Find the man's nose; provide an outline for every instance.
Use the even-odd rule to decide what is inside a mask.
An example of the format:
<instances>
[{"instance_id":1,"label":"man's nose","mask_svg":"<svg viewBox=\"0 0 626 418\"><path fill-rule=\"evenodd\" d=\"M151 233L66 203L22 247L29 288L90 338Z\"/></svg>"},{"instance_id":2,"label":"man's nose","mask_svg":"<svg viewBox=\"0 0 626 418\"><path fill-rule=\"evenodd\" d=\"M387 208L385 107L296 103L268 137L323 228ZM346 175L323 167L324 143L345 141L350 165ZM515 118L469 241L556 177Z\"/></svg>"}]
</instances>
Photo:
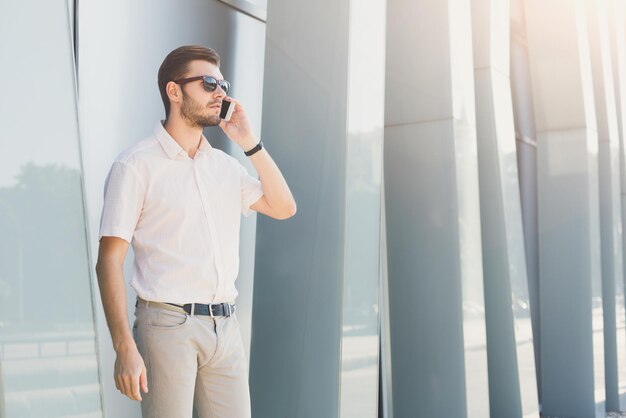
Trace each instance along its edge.
<instances>
[{"instance_id":1,"label":"man's nose","mask_svg":"<svg viewBox=\"0 0 626 418\"><path fill-rule=\"evenodd\" d=\"M218 84L215 90L215 94L216 94L223 97L228 95L227 94L222 88L221 85L220 86L218 82Z\"/></svg>"}]
</instances>

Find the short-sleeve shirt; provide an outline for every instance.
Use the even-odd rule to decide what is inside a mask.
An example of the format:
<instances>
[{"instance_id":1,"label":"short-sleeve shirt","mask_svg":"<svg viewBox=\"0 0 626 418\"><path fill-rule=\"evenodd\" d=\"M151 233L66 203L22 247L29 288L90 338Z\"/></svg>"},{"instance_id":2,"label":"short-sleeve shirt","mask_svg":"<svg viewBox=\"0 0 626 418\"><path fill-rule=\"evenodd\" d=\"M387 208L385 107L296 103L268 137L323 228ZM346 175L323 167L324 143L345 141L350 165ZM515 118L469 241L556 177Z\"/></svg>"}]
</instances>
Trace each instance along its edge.
<instances>
[{"instance_id":1,"label":"short-sleeve shirt","mask_svg":"<svg viewBox=\"0 0 626 418\"><path fill-rule=\"evenodd\" d=\"M105 182L103 207L99 235L119 237L131 243L135 257L131 285L140 297L147 300L176 303L209 303L234 302L238 293L234 285L239 269L239 240L241 215L248 216L253 212L249 207L263 196L260 180L249 175L246 169L237 159L211 146L203 135L193 160L165 130L161 120L151 136L122 152L114 161Z\"/></svg>"}]
</instances>

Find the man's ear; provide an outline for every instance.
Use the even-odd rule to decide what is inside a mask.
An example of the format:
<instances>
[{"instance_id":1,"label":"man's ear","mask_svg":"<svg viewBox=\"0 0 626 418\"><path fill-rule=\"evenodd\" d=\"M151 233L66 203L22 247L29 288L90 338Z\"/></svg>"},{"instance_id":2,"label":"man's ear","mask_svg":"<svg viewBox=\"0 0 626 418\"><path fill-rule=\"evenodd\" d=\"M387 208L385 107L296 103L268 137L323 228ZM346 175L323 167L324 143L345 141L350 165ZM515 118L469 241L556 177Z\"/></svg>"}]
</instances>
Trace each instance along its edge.
<instances>
[{"instance_id":1,"label":"man's ear","mask_svg":"<svg viewBox=\"0 0 626 418\"><path fill-rule=\"evenodd\" d=\"M166 93L170 100L170 102L181 102L182 100L182 92L179 85L172 81L171 81L166 84Z\"/></svg>"}]
</instances>

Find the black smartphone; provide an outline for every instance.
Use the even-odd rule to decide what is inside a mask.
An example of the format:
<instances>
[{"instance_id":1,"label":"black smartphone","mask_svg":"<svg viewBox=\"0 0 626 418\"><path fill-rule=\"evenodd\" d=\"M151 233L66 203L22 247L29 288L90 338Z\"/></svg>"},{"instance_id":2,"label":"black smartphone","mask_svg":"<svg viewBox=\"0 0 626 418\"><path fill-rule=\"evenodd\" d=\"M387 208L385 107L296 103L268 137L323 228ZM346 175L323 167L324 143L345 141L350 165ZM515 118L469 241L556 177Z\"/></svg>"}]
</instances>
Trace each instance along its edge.
<instances>
[{"instance_id":1,"label":"black smartphone","mask_svg":"<svg viewBox=\"0 0 626 418\"><path fill-rule=\"evenodd\" d=\"M223 98L222 102L220 114L220 118L226 121L229 121L235 108L235 103L227 100Z\"/></svg>"}]
</instances>

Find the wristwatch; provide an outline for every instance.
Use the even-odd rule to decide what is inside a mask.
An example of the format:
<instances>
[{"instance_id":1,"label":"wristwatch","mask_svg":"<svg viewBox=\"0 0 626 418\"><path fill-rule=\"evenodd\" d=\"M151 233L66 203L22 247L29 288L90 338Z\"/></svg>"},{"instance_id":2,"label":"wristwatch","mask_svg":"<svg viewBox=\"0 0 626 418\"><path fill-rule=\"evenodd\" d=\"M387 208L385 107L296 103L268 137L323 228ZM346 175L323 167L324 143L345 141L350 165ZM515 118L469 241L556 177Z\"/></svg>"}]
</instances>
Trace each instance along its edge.
<instances>
[{"instance_id":1,"label":"wristwatch","mask_svg":"<svg viewBox=\"0 0 626 418\"><path fill-rule=\"evenodd\" d=\"M247 151L243 151L246 156L250 156L257 152L257 151L261 150L263 146L262 141L259 141L259 142L256 146L251 149Z\"/></svg>"}]
</instances>

